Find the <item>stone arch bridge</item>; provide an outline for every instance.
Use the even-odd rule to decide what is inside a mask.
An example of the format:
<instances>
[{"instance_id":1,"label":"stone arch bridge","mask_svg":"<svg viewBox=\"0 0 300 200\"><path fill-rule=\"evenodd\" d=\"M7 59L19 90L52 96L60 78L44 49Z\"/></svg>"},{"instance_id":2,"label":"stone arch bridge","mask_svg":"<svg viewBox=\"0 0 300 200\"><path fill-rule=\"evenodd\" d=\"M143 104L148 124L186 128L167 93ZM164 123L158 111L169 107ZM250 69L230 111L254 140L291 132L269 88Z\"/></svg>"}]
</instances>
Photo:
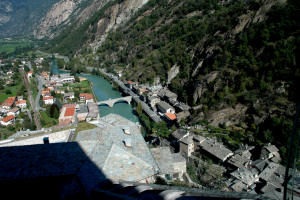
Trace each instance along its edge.
<instances>
[{"instance_id":1,"label":"stone arch bridge","mask_svg":"<svg viewBox=\"0 0 300 200\"><path fill-rule=\"evenodd\" d=\"M132 96L126 96L128 97L123 97L114 99L104 100L106 101L101 101L97 102L97 105L106 105L110 107L113 107L115 103L122 102L128 102L126 103L130 104L132 100Z\"/></svg>"}]
</instances>

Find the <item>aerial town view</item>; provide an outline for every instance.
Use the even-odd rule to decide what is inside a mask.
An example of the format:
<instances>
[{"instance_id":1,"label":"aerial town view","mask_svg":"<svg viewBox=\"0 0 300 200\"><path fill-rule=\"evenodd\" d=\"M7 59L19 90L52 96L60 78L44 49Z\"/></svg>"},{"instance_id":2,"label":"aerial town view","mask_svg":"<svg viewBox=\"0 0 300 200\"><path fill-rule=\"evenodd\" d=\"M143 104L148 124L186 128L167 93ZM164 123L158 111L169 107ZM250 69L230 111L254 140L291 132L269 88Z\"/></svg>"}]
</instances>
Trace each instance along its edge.
<instances>
[{"instance_id":1,"label":"aerial town view","mask_svg":"<svg viewBox=\"0 0 300 200\"><path fill-rule=\"evenodd\" d=\"M185 0L29 0L0 0L0 191L3 196L9 195L11 199L132 199L269 199L300 200L300 102L299 95L300 87L299 49L300 33L299 15L300 3L295 0L255 0L243 1Z\"/></svg>"}]
</instances>

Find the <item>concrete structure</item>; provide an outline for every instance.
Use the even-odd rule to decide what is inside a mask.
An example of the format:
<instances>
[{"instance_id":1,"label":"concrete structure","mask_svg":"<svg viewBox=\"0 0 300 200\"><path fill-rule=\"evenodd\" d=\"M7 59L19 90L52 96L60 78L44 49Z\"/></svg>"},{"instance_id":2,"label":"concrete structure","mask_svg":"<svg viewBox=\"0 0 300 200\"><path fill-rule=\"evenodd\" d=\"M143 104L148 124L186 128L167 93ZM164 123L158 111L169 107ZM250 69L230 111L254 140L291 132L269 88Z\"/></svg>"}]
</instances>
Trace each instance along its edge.
<instances>
[{"instance_id":1,"label":"concrete structure","mask_svg":"<svg viewBox=\"0 0 300 200\"><path fill-rule=\"evenodd\" d=\"M173 180L173 178L177 178L181 179L183 174L186 172L186 161L184 157L182 157L180 153L171 153L170 148L168 147L157 147L159 148L154 148L150 149L150 150L158 165L159 169L159 175L163 178L164 178L168 180Z\"/></svg>"},{"instance_id":2,"label":"concrete structure","mask_svg":"<svg viewBox=\"0 0 300 200\"><path fill-rule=\"evenodd\" d=\"M0 122L2 126L8 126L13 124L15 120L15 116L13 115L9 115L7 116L3 118L2 118Z\"/></svg>"},{"instance_id":3,"label":"concrete structure","mask_svg":"<svg viewBox=\"0 0 300 200\"><path fill-rule=\"evenodd\" d=\"M2 143L0 144L0 148L3 147L23 146L30 145L44 144L44 142L46 137L49 143L60 143L67 142L71 132L71 130L63 130L65 131L61 131L52 133L48 133L40 134L36 136L33 135L25 138L20 138L13 140L10 141L6 143Z\"/></svg>"},{"instance_id":4,"label":"concrete structure","mask_svg":"<svg viewBox=\"0 0 300 200\"><path fill-rule=\"evenodd\" d=\"M122 102L128 102L126 103L130 104L132 100L132 96L126 96L128 97L124 97L113 99L111 99L103 101L97 102L98 105L108 105L109 107L113 107L115 103Z\"/></svg>"},{"instance_id":5,"label":"concrete structure","mask_svg":"<svg viewBox=\"0 0 300 200\"><path fill-rule=\"evenodd\" d=\"M75 122L75 115L76 117L75 106L77 105L71 105L69 106L63 106L61 110L61 112L59 118L59 125L62 126L67 126Z\"/></svg>"}]
</instances>

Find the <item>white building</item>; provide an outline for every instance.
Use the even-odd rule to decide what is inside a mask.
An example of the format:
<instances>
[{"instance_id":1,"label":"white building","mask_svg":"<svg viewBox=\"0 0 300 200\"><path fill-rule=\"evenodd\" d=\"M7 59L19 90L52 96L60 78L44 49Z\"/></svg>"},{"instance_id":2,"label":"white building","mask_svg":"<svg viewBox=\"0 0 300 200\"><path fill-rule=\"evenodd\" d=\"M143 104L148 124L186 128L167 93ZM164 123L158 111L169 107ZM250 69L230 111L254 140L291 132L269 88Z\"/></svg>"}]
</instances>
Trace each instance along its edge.
<instances>
[{"instance_id":1,"label":"white building","mask_svg":"<svg viewBox=\"0 0 300 200\"><path fill-rule=\"evenodd\" d=\"M11 115L5 117L0 121L1 125L6 126L13 124L15 120L15 116Z\"/></svg>"},{"instance_id":2,"label":"white building","mask_svg":"<svg viewBox=\"0 0 300 200\"><path fill-rule=\"evenodd\" d=\"M51 105L55 102L55 98L52 96L48 96L50 97L43 97L43 100L46 105Z\"/></svg>"}]
</instances>

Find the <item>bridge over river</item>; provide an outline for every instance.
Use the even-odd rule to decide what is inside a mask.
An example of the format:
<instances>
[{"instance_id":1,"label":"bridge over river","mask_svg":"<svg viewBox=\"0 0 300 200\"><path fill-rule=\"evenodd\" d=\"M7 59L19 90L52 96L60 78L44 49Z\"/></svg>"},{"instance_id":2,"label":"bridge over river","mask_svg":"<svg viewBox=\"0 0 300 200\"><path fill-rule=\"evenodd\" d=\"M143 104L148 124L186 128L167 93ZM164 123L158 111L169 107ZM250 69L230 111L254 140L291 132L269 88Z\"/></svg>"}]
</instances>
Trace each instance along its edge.
<instances>
[{"instance_id":1,"label":"bridge over river","mask_svg":"<svg viewBox=\"0 0 300 200\"><path fill-rule=\"evenodd\" d=\"M130 104L132 100L132 96L126 96L128 97L123 97L119 98L111 99L97 102L98 105L108 105L109 107L113 107L115 103L122 102L128 102L126 103Z\"/></svg>"}]
</instances>

